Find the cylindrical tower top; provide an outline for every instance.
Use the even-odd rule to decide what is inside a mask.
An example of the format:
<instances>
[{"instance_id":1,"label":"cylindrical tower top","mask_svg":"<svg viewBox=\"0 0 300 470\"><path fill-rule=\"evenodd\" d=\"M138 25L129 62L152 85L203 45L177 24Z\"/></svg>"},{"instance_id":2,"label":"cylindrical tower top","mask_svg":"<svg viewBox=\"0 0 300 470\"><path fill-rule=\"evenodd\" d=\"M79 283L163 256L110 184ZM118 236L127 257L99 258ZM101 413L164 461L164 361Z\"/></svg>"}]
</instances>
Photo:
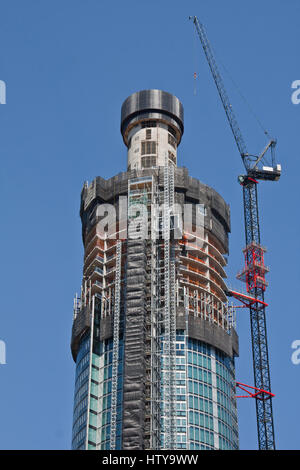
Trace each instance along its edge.
<instances>
[{"instance_id":1,"label":"cylindrical tower top","mask_svg":"<svg viewBox=\"0 0 300 470\"><path fill-rule=\"evenodd\" d=\"M143 90L130 95L123 103L121 111L121 131L125 145L128 146L128 139L127 137L130 130L140 122L148 120L153 120L163 122L172 127L176 134L177 140L177 145L180 143L182 135L184 131L183 105L176 96L164 91L155 89Z\"/></svg>"}]
</instances>

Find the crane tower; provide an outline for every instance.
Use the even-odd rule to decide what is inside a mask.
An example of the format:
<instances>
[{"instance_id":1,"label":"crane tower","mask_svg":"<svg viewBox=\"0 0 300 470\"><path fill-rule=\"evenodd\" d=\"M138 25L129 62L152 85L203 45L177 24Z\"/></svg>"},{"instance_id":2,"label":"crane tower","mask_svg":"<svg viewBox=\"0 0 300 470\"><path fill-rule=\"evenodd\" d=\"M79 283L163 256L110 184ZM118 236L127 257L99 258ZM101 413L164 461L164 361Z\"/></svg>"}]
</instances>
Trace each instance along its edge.
<instances>
[{"instance_id":1,"label":"crane tower","mask_svg":"<svg viewBox=\"0 0 300 470\"><path fill-rule=\"evenodd\" d=\"M260 155L252 155L248 153L245 143L222 79L210 44L207 37L204 26L199 21L197 16L190 17L194 24L220 97L238 149L245 167L246 174L238 176L239 183L242 185L243 191L244 217L246 246L244 250L245 262L244 268L237 277L246 283L247 291L251 300L245 305L249 306L252 346L254 381L256 393L252 395L255 399L256 405L257 424L259 449L264 450L275 449L274 425L273 421L272 398L269 365L269 359L265 310L267 305L264 300L264 294L267 284L264 275L269 271L264 262L265 249L261 244L259 217L258 209L257 180L272 181L278 181L281 173L281 166L275 163L274 152L277 140L271 139L263 150ZM265 164L268 156L272 157L270 163ZM236 296L232 291L228 291L229 295Z\"/></svg>"}]
</instances>

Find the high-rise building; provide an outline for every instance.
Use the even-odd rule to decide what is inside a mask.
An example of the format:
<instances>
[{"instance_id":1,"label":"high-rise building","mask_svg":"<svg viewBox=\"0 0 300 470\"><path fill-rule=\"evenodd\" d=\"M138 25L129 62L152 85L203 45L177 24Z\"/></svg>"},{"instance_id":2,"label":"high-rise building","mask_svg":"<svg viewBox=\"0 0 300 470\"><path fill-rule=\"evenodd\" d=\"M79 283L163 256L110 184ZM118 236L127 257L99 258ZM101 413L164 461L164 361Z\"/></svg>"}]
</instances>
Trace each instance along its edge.
<instances>
[{"instance_id":1,"label":"high-rise building","mask_svg":"<svg viewBox=\"0 0 300 470\"><path fill-rule=\"evenodd\" d=\"M175 96L159 90L144 90L129 96L123 104L121 114L121 132L128 151L128 170L106 180L100 177L83 187L80 210L84 251L83 281L80 296L75 298L71 347L76 369L72 448L80 449L238 449L238 438L234 360L238 353L238 341L232 312L228 306L225 268L230 228L230 208L215 190L189 175L186 168L177 167L177 150L184 132L183 106Z\"/></svg>"}]
</instances>

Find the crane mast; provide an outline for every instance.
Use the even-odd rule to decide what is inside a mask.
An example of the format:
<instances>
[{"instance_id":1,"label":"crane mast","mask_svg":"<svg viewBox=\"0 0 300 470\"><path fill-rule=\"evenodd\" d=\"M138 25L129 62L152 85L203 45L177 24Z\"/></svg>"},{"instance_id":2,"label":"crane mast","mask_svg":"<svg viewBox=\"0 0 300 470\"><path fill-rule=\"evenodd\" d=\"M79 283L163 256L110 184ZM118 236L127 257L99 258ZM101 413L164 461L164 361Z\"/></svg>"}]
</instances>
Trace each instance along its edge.
<instances>
[{"instance_id":1,"label":"crane mast","mask_svg":"<svg viewBox=\"0 0 300 470\"><path fill-rule=\"evenodd\" d=\"M239 181L243 188L244 219L245 229L246 247L243 251L245 256L245 266L242 272L238 275L239 279L245 281L248 293L258 301L249 305L252 346L254 380L256 388L270 393L260 394L255 397L259 449L264 450L275 449L275 444L272 403L267 336L264 295L266 286L265 275L269 270L264 264L264 254L265 250L261 245L258 207L257 186L257 179L263 180L276 181L280 178L281 165L274 166L274 149L277 143L272 138L259 156L249 154L227 93L203 25L199 22L197 17L193 15L192 19L201 43L221 100L238 149L246 170L246 175L239 176ZM267 154L270 149L272 159L271 166L262 166Z\"/></svg>"}]
</instances>

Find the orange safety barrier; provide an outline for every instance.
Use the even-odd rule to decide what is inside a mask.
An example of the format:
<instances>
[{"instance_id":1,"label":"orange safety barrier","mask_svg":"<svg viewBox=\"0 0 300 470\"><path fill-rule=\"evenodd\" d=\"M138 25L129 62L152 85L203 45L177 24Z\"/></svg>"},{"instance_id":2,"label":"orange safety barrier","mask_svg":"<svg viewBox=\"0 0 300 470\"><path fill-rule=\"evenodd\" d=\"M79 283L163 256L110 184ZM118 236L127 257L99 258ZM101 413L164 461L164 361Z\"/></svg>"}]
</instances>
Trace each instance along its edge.
<instances>
[{"instance_id":1,"label":"orange safety barrier","mask_svg":"<svg viewBox=\"0 0 300 470\"><path fill-rule=\"evenodd\" d=\"M205 262L201 259L197 257L193 256L190 254L188 254L188 258L190 258L202 263L205 264Z\"/></svg>"}]
</instances>

